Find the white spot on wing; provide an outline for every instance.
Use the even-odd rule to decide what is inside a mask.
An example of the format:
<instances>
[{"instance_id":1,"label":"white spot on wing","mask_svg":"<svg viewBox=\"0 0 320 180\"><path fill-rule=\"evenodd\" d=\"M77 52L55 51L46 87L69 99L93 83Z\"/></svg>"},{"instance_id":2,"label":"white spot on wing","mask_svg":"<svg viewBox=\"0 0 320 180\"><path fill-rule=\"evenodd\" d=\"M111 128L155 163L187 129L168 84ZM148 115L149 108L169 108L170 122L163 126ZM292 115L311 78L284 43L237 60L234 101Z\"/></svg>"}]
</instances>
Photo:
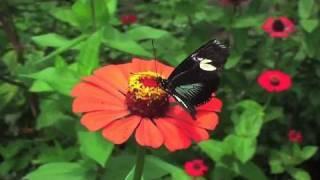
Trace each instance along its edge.
<instances>
[{"instance_id":1,"label":"white spot on wing","mask_svg":"<svg viewBox=\"0 0 320 180\"><path fill-rule=\"evenodd\" d=\"M215 40L214 39L213 43L218 45L218 46L222 48L226 48L227 47L220 42L221 41Z\"/></svg>"},{"instance_id":2,"label":"white spot on wing","mask_svg":"<svg viewBox=\"0 0 320 180\"><path fill-rule=\"evenodd\" d=\"M202 70L209 71L213 71L217 69L216 67L211 64L208 64L212 62L212 60L208 59L204 59L204 60L200 62L200 67Z\"/></svg>"}]
</instances>

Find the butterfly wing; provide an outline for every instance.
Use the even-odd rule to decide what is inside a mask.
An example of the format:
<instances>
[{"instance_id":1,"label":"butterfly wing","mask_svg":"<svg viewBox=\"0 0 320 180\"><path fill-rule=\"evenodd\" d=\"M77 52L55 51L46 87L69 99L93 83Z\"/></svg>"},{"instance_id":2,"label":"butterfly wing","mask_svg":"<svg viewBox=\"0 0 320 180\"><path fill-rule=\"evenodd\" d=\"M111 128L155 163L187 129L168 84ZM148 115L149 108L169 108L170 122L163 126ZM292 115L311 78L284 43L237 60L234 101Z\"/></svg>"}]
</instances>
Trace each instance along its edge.
<instances>
[{"instance_id":1,"label":"butterfly wing","mask_svg":"<svg viewBox=\"0 0 320 180\"><path fill-rule=\"evenodd\" d=\"M228 51L226 47L216 40L211 40L194 52L187 58L171 73L169 77L166 81L164 89L168 92L194 117L195 115L195 106L207 102L211 97L213 92L217 90L220 81L219 74L228 56Z\"/></svg>"},{"instance_id":2,"label":"butterfly wing","mask_svg":"<svg viewBox=\"0 0 320 180\"><path fill-rule=\"evenodd\" d=\"M211 91L208 87L207 88L205 83L204 83L199 82L199 83L186 84L178 86L174 89L173 97L194 117L195 115L195 110L194 106L200 103L205 101L206 99L210 99L211 95Z\"/></svg>"},{"instance_id":3,"label":"butterfly wing","mask_svg":"<svg viewBox=\"0 0 320 180\"><path fill-rule=\"evenodd\" d=\"M229 54L228 50L229 49L217 40L211 40L196 50L190 55L181 63L180 63L170 75L168 78L169 81L176 76L181 73L187 71L192 67L199 65L199 61L207 59L214 60L214 64L218 65L219 67L223 66Z\"/></svg>"}]
</instances>

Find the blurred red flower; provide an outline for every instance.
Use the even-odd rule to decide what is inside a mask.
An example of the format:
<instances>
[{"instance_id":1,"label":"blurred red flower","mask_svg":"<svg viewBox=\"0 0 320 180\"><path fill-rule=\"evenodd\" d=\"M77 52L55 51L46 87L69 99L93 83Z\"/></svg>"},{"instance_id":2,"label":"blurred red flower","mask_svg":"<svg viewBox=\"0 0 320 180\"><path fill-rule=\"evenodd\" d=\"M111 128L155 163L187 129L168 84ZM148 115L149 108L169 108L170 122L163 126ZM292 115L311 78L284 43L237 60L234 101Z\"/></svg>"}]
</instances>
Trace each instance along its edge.
<instances>
[{"instance_id":1,"label":"blurred red flower","mask_svg":"<svg viewBox=\"0 0 320 180\"><path fill-rule=\"evenodd\" d=\"M194 177L201 176L202 176L208 171L208 167L204 162L203 160L199 159L194 159L196 160L187 161L184 165L184 169L187 174Z\"/></svg>"},{"instance_id":2,"label":"blurred red flower","mask_svg":"<svg viewBox=\"0 0 320 180\"><path fill-rule=\"evenodd\" d=\"M276 18L271 17L267 19L264 23L262 27L263 30L268 33L270 37L277 38L285 38L295 31L295 26L293 22L289 19L286 17L282 17L284 16Z\"/></svg>"},{"instance_id":3,"label":"blurred red flower","mask_svg":"<svg viewBox=\"0 0 320 180\"><path fill-rule=\"evenodd\" d=\"M303 139L302 133L299 131L291 129L292 130L289 130L288 134L288 138L290 142L295 143L302 143Z\"/></svg>"},{"instance_id":4,"label":"blurred red flower","mask_svg":"<svg viewBox=\"0 0 320 180\"><path fill-rule=\"evenodd\" d=\"M138 144L149 147L158 148L163 145L171 151L188 148L192 141L198 142L209 138L208 130L214 130L218 123L218 115L215 113L220 111L223 103L217 98L213 98L206 104L197 107L197 115L195 120L180 106L175 103L173 99L169 97L167 93L161 89L156 79L160 76L164 78L168 77L173 68L154 60L145 60L134 58L130 63L115 65L108 65L96 70L93 75L87 77L74 87L71 95L75 98L73 102L73 112L78 113L84 113L81 119L81 123L90 131L102 130L103 136L114 144L121 144L127 141L134 132ZM156 65L161 75L152 71Z\"/></svg>"},{"instance_id":5,"label":"blurred red flower","mask_svg":"<svg viewBox=\"0 0 320 180\"><path fill-rule=\"evenodd\" d=\"M291 89L292 83L291 76L279 70L266 70L259 75L258 79L258 83L261 87L269 92L281 92L289 89L290 87Z\"/></svg>"},{"instance_id":6,"label":"blurred red flower","mask_svg":"<svg viewBox=\"0 0 320 180\"><path fill-rule=\"evenodd\" d=\"M135 23L137 20L137 16L133 14L129 14L125 15L122 15L121 18L120 18L123 25L129 25Z\"/></svg>"}]
</instances>

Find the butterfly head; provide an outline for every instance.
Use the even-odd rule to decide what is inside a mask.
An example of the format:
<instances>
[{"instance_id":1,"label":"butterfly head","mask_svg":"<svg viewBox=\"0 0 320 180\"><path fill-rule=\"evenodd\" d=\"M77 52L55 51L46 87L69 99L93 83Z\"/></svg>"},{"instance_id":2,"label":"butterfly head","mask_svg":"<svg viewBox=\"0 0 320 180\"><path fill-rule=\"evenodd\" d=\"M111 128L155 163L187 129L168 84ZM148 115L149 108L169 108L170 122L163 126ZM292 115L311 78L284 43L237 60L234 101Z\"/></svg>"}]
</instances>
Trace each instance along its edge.
<instances>
[{"instance_id":1,"label":"butterfly head","mask_svg":"<svg viewBox=\"0 0 320 180\"><path fill-rule=\"evenodd\" d=\"M156 80L162 90L163 89L165 92L167 90L167 86L168 82L167 80L162 78L162 76L161 78L160 76L156 78Z\"/></svg>"}]
</instances>

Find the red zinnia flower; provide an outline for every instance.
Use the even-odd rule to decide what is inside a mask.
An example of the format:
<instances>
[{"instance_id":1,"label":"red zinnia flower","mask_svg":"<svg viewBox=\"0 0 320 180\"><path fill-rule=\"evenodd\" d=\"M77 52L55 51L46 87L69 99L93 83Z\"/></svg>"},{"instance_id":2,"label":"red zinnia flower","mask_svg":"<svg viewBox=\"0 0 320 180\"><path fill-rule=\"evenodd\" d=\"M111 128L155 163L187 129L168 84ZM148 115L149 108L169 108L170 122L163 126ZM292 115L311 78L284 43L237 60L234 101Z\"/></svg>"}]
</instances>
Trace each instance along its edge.
<instances>
[{"instance_id":1,"label":"red zinnia flower","mask_svg":"<svg viewBox=\"0 0 320 180\"><path fill-rule=\"evenodd\" d=\"M289 19L286 17L281 17L275 18L269 17L264 23L262 27L263 30L268 33L270 37L277 38L285 38L295 31L295 26L293 22Z\"/></svg>"},{"instance_id":2,"label":"red zinnia flower","mask_svg":"<svg viewBox=\"0 0 320 180\"><path fill-rule=\"evenodd\" d=\"M220 0L220 2L221 4L226 6L229 5L238 6L243 3L249 0Z\"/></svg>"},{"instance_id":3,"label":"red zinnia flower","mask_svg":"<svg viewBox=\"0 0 320 180\"><path fill-rule=\"evenodd\" d=\"M259 85L263 88L269 92L280 92L284 91L288 89L292 86L292 83L291 76L281 71L277 70L267 70L265 71L259 75L258 80Z\"/></svg>"},{"instance_id":4,"label":"red zinnia flower","mask_svg":"<svg viewBox=\"0 0 320 180\"><path fill-rule=\"evenodd\" d=\"M199 159L194 159L196 160L188 161L184 164L184 169L187 174L194 177L201 176L202 176L208 171L208 167L207 166L204 162L203 160Z\"/></svg>"},{"instance_id":5,"label":"red zinnia flower","mask_svg":"<svg viewBox=\"0 0 320 180\"><path fill-rule=\"evenodd\" d=\"M295 143L301 143L303 141L303 137L301 132L299 131L298 131L291 129L288 133L288 138L290 142Z\"/></svg>"},{"instance_id":6,"label":"red zinnia flower","mask_svg":"<svg viewBox=\"0 0 320 180\"><path fill-rule=\"evenodd\" d=\"M123 25L129 25L135 23L137 20L137 16L133 14L129 14L125 15L122 15L121 18L120 18Z\"/></svg>"},{"instance_id":7,"label":"red zinnia flower","mask_svg":"<svg viewBox=\"0 0 320 180\"><path fill-rule=\"evenodd\" d=\"M173 68L160 63L154 60L145 61L140 59L134 58L131 63L116 65L110 65L97 69L94 74L85 78L73 88L72 94L75 98L73 105L73 112L80 113L84 113L81 122L85 127L91 131L101 130L104 137L115 144L121 144L127 141L132 134L135 133L135 138L138 144L149 147L158 148L163 145L171 151L188 148L191 144L192 140L198 142L209 138L208 130L214 130L218 123L218 116L215 112L219 112L222 106L222 102L218 98L213 98L207 103L198 107L197 112L196 120L193 120L189 114L180 106L173 103L173 99L168 97L168 94L160 88L157 79L160 75L165 79L172 72ZM161 75L151 71L155 68L155 63Z\"/></svg>"}]
</instances>

